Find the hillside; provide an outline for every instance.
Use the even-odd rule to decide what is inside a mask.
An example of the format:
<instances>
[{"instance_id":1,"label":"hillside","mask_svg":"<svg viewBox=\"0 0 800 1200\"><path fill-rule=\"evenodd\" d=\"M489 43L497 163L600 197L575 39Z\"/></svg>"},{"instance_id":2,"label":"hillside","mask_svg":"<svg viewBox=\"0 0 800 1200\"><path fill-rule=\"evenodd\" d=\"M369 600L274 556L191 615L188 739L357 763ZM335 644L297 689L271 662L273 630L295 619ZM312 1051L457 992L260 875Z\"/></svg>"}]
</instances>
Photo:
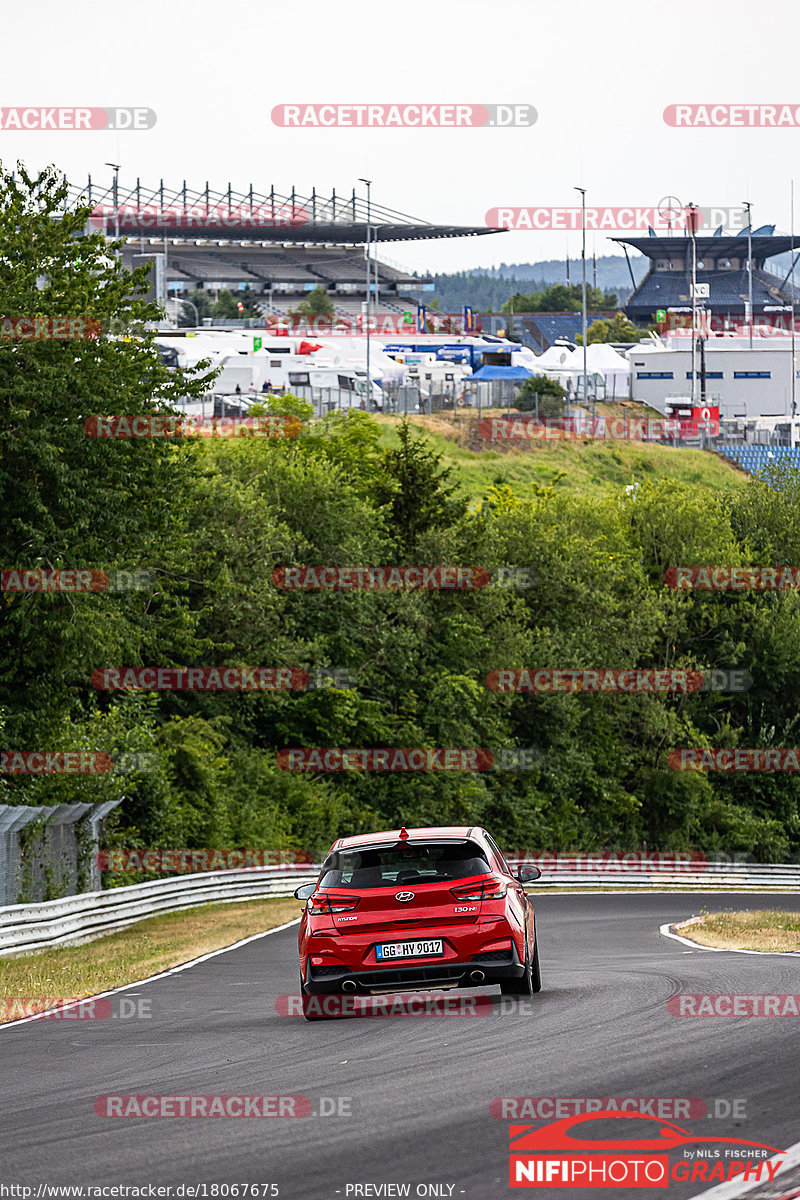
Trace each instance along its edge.
<instances>
[{"instance_id":1,"label":"hillside","mask_svg":"<svg viewBox=\"0 0 800 1200\"><path fill-rule=\"evenodd\" d=\"M559 472L565 473L556 486L560 492L597 497L610 494L635 481L656 480L666 477L718 491L740 489L749 477L720 457L705 451L639 443L592 441L534 443L530 445L482 442L477 431L477 418L460 415L457 421L440 416L409 416L410 422L425 429L433 446L442 454L445 464L456 467L458 480L472 498L479 499L489 487L507 484L521 496L529 496L531 485L547 486L553 483ZM386 445L398 445L397 430L401 417L377 417Z\"/></svg>"}]
</instances>

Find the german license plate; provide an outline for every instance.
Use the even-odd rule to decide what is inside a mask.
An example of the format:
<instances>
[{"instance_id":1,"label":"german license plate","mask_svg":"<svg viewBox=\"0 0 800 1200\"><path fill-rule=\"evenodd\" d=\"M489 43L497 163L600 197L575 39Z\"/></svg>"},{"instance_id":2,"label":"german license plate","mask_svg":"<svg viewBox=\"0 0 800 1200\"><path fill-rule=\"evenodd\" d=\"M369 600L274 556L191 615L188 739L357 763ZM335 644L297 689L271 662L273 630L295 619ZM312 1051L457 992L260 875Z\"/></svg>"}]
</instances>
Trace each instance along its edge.
<instances>
[{"instance_id":1,"label":"german license plate","mask_svg":"<svg viewBox=\"0 0 800 1200\"><path fill-rule=\"evenodd\" d=\"M376 948L376 957L378 961L383 961L423 957L439 956L443 955L443 939L428 939L426 940L419 940L378 944Z\"/></svg>"}]
</instances>

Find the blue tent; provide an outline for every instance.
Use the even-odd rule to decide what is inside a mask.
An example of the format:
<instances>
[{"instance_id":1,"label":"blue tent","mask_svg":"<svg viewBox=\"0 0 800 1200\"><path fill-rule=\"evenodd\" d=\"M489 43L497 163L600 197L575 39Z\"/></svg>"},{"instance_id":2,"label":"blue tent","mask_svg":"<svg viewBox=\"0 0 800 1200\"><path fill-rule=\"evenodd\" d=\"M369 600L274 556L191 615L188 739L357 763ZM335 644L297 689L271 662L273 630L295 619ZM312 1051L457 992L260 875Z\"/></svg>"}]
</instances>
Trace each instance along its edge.
<instances>
[{"instance_id":1,"label":"blue tent","mask_svg":"<svg viewBox=\"0 0 800 1200\"><path fill-rule=\"evenodd\" d=\"M465 382L477 381L482 382L498 380L506 380L514 382L523 382L532 376L533 372L521 366L508 366L484 365L465 380Z\"/></svg>"}]
</instances>

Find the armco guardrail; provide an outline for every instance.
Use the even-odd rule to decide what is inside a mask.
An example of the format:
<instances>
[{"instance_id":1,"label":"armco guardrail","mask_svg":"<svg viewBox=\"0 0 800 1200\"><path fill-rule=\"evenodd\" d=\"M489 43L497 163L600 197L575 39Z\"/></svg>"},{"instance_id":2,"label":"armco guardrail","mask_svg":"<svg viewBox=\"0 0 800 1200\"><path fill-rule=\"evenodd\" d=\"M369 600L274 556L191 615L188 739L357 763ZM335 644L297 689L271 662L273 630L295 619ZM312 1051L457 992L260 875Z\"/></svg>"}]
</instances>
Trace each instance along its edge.
<instances>
[{"instance_id":1,"label":"armco guardrail","mask_svg":"<svg viewBox=\"0 0 800 1200\"><path fill-rule=\"evenodd\" d=\"M122 928L146 917L183 909L204 903L290 896L301 883L315 881L319 867L298 868L274 867L203 873L174 877L102 891L85 893L43 903L0 907L0 957L13 953L27 952L90 939Z\"/></svg>"},{"instance_id":2,"label":"armco guardrail","mask_svg":"<svg viewBox=\"0 0 800 1200\"><path fill-rule=\"evenodd\" d=\"M689 860L680 864L665 864L651 868L638 864L628 867L622 862L608 861L608 856L597 855L595 862L588 856L534 856L524 858L509 858L509 864L514 870L525 863L538 865L542 871L542 879L530 887L549 886L584 888L611 887L630 888L672 887L683 890L718 890L722 889L789 890L800 889L800 864L760 864L707 860Z\"/></svg>"},{"instance_id":3,"label":"armco guardrail","mask_svg":"<svg viewBox=\"0 0 800 1200\"><path fill-rule=\"evenodd\" d=\"M319 863L304 867L267 867L184 875L98 892L84 893L45 903L0 907L0 956L88 940L125 927L144 918L205 903L290 896L299 884L317 880ZM666 888L697 891L732 890L784 891L800 889L800 864L749 864L708 861L688 863L679 868L649 870L566 858L551 864L545 862L540 886L579 889L605 887L631 889ZM511 860L512 869L519 863L537 860ZM538 883L529 886L534 898Z\"/></svg>"}]
</instances>

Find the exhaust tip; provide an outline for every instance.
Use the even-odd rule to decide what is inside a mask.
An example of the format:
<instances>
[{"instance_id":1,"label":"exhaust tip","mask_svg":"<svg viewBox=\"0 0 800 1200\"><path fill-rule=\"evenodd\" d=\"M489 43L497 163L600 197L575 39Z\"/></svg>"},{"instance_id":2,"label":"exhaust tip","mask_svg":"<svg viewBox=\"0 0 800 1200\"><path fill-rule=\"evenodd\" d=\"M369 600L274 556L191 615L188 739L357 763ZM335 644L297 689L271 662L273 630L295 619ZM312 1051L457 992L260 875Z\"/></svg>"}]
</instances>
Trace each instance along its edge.
<instances>
[{"instance_id":1,"label":"exhaust tip","mask_svg":"<svg viewBox=\"0 0 800 1200\"><path fill-rule=\"evenodd\" d=\"M470 981L476 984L481 983L485 978L485 974L483 970L475 970L471 971L469 977Z\"/></svg>"},{"instance_id":2,"label":"exhaust tip","mask_svg":"<svg viewBox=\"0 0 800 1200\"><path fill-rule=\"evenodd\" d=\"M350 979L346 979L342 984L342 991L350 993L357 991L357 984L354 980Z\"/></svg>"}]
</instances>

